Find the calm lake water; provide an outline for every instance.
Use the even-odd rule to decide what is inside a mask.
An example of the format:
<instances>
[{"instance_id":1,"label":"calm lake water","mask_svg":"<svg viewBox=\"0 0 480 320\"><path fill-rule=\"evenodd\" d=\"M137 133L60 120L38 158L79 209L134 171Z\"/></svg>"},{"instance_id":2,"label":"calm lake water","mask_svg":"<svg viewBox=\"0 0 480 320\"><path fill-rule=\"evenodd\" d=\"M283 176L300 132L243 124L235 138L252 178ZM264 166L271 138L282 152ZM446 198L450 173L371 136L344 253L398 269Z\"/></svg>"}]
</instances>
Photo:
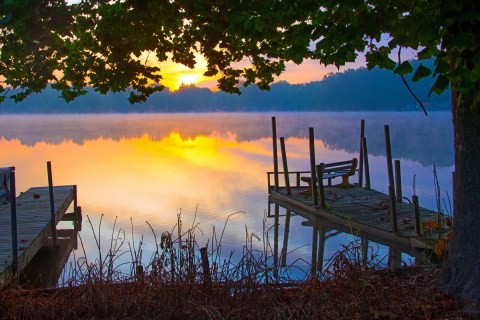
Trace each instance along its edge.
<instances>
[{"instance_id":1,"label":"calm lake water","mask_svg":"<svg viewBox=\"0 0 480 320\"><path fill-rule=\"evenodd\" d=\"M110 248L113 231L124 230L126 239L124 260L131 261L130 248L141 245L143 261L148 262L155 248L155 239L147 221L158 237L165 231L172 231L180 214L184 230L197 223L196 239L201 246L205 245L216 231L218 241L222 232L221 249L225 257L232 251L240 253L248 235L254 234L263 240L264 230L268 231L268 243L271 247L273 218L264 218L269 209L266 171L273 171L271 131L271 116L277 116L277 134L285 138L290 170L309 170L308 127L315 127L317 162L334 162L358 157L359 145L360 118L366 120L366 135L368 142L372 188L387 192L387 174L383 131L385 123L390 125L393 158L401 160L404 196L412 198L414 183L422 207L436 209L433 164L437 166L442 199L448 204L448 194L451 198L451 174L453 170L453 133L450 113L430 113L428 117L417 113L259 113L84 115L0 115L0 166L16 166L17 192L24 191L31 187L47 185L46 162L52 161L54 185L76 184L83 215L83 229L80 234L83 245L69 258L71 262L86 254L91 261L99 256L94 234L100 239L100 246L106 250ZM292 216L288 246L288 262L311 261L312 231L301 216ZM331 257L341 246L356 239L350 235L341 233L329 237L325 245L325 259ZM253 246L262 250L267 243L253 238ZM280 250L282 246L284 217L280 217Z\"/></svg>"}]
</instances>

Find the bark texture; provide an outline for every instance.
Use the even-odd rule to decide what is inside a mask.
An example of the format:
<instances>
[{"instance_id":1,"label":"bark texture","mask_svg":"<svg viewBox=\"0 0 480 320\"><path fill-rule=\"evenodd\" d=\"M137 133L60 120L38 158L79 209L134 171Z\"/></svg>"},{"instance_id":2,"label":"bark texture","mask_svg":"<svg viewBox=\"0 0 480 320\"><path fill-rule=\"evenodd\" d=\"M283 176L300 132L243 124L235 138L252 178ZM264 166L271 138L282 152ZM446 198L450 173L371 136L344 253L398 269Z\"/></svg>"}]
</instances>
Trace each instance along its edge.
<instances>
[{"instance_id":1,"label":"bark texture","mask_svg":"<svg viewBox=\"0 0 480 320\"><path fill-rule=\"evenodd\" d=\"M454 196L454 234L447 258L443 275L443 280L447 289L465 302L467 308L478 311L480 307L480 176L480 108L472 108L472 100L466 99L458 105L458 94L452 87L452 108L454 132L455 167Z\"/></svg>"}]
</instances>

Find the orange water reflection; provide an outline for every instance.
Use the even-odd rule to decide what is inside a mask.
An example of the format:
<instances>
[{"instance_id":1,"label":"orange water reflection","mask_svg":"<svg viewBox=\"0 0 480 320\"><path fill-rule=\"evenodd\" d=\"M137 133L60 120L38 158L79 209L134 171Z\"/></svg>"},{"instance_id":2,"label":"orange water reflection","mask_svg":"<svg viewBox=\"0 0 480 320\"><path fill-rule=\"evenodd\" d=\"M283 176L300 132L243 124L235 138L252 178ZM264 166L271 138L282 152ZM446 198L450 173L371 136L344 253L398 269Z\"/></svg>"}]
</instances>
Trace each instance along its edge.
<instances>
[{"instance_id":1,"label":"orange water reflection","mask_svg":"<svg viewBox=\"0 0 480 320\"><path fill-rule=\"evenodd\" d=\"M52 160L55 184L77 184L80 202L86 212L102 213L113 218L117 216L127 221L131 217L142 222L148 220L161 225L173 225L180 208L189 210L198 206L202 212L208 211L208 220L224 220L227 214L239 210L248 210L253 207L242 194L247 194L247 198L258 197L263 205L255 204L258 215L262 215L266 207L266 171L270 171L272 167L271 139L263 138L253 141L238 141L234 133L213 133L209 135L198 135L192 138L185 138L176 132L172 132L167 136L157 140L145 134L139 138L124 138L117 140L106 138L86 140L81 145L68 140L58 144L37 143L32 146L22 145L19 140L0 140L1 149L9 151L0 153L0 164L16 166L18 191L24 191L30 187L47 184L45 162ZM308 165L308 145L304 139L290 137L287 142L290 168L305 169ZM323 154L327 162L338 157L346 152L326 150L322 141L317 141L318 154Z\"/></svg>"},{"instance_id":2,"label":"orange water reflection","mask_svg":"<svg viewBox=\"0 0 480 320\"><path fill-rule=\"evenodd\" d=\"M211 237L211 226L215 225L219 233L230 213L245 210L245 214L231 215L225 235L232 249L237 249L245 242L245 230L262 235L264 212L267 208L267 171L272 171L272 141L265 132L269 132L268 121L255 122L253 115L243 118L236 127L215 114L205 119L200 116L182 116L182 123L172 115L159 118L143 116L132 122L125 116L87 117L87 121L80 121L84 116L64 118L54 123L30 122L22 125L3 126L4 133L0 134L0 166L16 166L17 192L47 184L46 161L52 161L55 184L78 184L79 200L85 217L90 216L95 224L104 213L102 229L107 247L115 217L119 219L117 226L129 230L132 217L136 236L145 235L144 244L153 243L146 221L150 222L157 233L172 229L177 221L177 214L181 211L185 226L190 225L197 207L197 219L206 237ZM359 156L352 147L358 145L358 136L344 133L346 126L338 126L342 129L339 134L326 126L331 120L320 127L326 131L315 141L317 162L334 162ZM411 190L413 175L417 178L416 191L422 195L421 204L429 207L424 196L429 191L433 194L431 170L412 160L402 159L403 188L406 197ZM301 134L286 135L289 170L309 170L308 142L305 136L306 130ZM373 188L384 192L387 185L385 157L377 154L369 157ZM298 226L292 226L291 248L300 248L292 259L307 256L310 249L303 247L311 242L311 234L298 222ZM95 242L87 225L82 232L83 243L87 252L95 252ZM440 173L441 186L450 181L451 167ZM279 125L279 132L293 126L305 127L296 117L292 123ZM371 134L372 138L371 150L375 150L375 135ZM17 137L16 129L30 134ZM247 134L256 130L262 134ZM274 221L266 220L271 225ZM111 126L103 125L112 122Z\"/></svg>"}]
</instances>

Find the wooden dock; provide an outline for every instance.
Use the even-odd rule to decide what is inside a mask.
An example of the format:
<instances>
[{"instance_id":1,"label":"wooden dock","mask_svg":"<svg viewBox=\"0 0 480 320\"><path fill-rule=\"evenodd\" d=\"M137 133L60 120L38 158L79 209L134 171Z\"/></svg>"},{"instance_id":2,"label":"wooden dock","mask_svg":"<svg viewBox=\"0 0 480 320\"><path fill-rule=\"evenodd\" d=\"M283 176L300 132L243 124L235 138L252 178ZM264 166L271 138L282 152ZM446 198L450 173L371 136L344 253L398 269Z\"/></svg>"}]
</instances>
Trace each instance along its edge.
<instances>
[{"instance_id":1,"label":"wooden dock","mask_svg":"<svg viewBox=\"0 0 480 320\"><path fill-rule=\"evenodd\" d=\"M18 269L21 273L37 253L47 241L52 232L51 225L51 213L49 193L49 187L34 187L21 194L16 199L17 203L18 259ZM0 283L9 282L12 276L12 264L13 260L12 253L11 218L11 211L10 204L0 204ZM58 186L53 187L55 215L55 225L61 220L73 202L73 211L76 211L77 203L76 186L72 185Z\"/></svg>"},{"instance_id":2,"label":"wooden dock","mask_svg":"<svg viewBox=\"0 0 480 320\"><path fill-rule=\"evenodd\" d=\"M290 171L288 165L285 138L280 136L280 144L283 172L279 171L276 120L272 116L273 172L267 172L269 201L280 205L289 210L314 220L321 218L333 225L339 226L338 230L349 229L351 234L363 234L375 242L398 248L406 252L412 250L434 250L442 256L446 241L451 236L447 217L437 212L419 207L417 195L412 196L412 204L403 202L400 161L392 159L389 125L384 126L388 181L388 195L371 189L367 141L365 134L365 120L360 120L360 151L358 165L355 157L351 162L344 159L331 164L316 161L314 128L309 128L310 171ZM352 177L358 173L358 183L350 184L347 178ZM342 183L336 186L331 185L332 178L342 178ZM306 182L312 187L303 186L302 182ZM324 185L324 180L328 180L328 186Z\"/></svg>"},{"instance_id":3,"label":"wooden dock","mask_svg":"<svg viewBox=\"0 0 480 320\"><path fill-rule=\"evenodd\" d=\"M438 229L425 227L419 235L415 229L414 205L398 201L396 205L398 231L392 232L392 219L389 196L378 191L361 188L349 188L325 187L326 208L313 205L312 195L301 195L300 192L305 191L308 187L291 187L291 195L287 194L286 188L281 187L276 191L271 187L269 198L271 202L276 203L296 213L309 217L319 217L329 222L333 225L344 226L340 230L349 229L351 234L365 234L372 240L379 243L399 248L406 253L409 249L428 250L433 249L439 239L445 239L447 233L445 229L440 235ZM425 223L438 220L438 213L420 207L420 217L421 223Z\"/></svg>"}]
</instances>

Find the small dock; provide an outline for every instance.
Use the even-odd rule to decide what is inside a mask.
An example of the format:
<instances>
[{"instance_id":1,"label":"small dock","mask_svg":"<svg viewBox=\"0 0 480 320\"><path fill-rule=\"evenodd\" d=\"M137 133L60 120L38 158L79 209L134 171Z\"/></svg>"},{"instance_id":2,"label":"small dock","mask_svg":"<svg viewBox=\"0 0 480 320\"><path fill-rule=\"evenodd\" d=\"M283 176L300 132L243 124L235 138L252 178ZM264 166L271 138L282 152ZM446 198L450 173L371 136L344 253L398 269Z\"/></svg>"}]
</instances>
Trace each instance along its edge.
<instances>
[{"instance_id":1,"label":"small dock","mask_svg":"<svg viewBox=\"0 0 480 320\"><path fill-rule=\"evenodd\" d=\"M286 188L281 187L277 190L271 190L269 200L303 216L319 217L335 225L340 225L350 230L349 233L361 235L366 234L368 238L382 244L400 248L407 253L409 249L428 250L433 249L438 239L445 239L445 233L439 234L439 229L425 228L421 234L417 233L415 226L415 207L411 204L402 202L396 204L397 222L397 232L392 232L392 217L389 196L378 191L361 188L349 188L325 187L325 196L327 203L327 208L313 205L312 196L299 194L307 190L307 186L292 188L291 194L287 194ZM438 213L427 209L419 208L420 223L438 220Z\"/></svg>"},{"instance_id":2,"label":"small dock","mask_svg":"<svg viewBox=\"0 0 480 320\"><path fill-rule=\"evenodd\" d=\"M333 225L339 226L338 230L348 230L352 234L363 235L376 242L398 248L405 252L427 250L434 250L437 255L442 255L450 236L450 218L440 213L419 207L417 195L412 196L412 201L405 202L402 191L400 160L392 160L389 125L385 125L385 143L388 180L388 195L371 189L367 143L365 135L365 120L360 121L360 153L358 158L344 159L334 163L324 163L316 160L314 128L309 128L310 171L289 171L287 149L284 137L280 137L280 149L283 170L279 170L276 119L272 116L273 164L274 172L267 172L269 200L291 211L313 220L321 218ZM343 181L337 184L331 182L338 177ZM348 178L358 178L358 182L349 182Z\"/></svg>"},{"instance_id":3,"label":"small dock","mask_svg":"<svg viewBox=\"0 0 480 320\"><path fill-rule=\"evenodd\" d=\"M48 241L52 234L51 211L49 192L49 187L34 187L19 195L16 199L17 232L18 254L18 272L20 273L25 269L40 250ZM0 283L4 283L9 281L13 275L12 265L13 261L12 250L11 215L11 209L10 202L6 204L0 204ZM67 211L73 203L73 211L77 213L77 194L75 185L53 186L54 203L55 225L63 218Z\"/></svg>"}]
</instances>

